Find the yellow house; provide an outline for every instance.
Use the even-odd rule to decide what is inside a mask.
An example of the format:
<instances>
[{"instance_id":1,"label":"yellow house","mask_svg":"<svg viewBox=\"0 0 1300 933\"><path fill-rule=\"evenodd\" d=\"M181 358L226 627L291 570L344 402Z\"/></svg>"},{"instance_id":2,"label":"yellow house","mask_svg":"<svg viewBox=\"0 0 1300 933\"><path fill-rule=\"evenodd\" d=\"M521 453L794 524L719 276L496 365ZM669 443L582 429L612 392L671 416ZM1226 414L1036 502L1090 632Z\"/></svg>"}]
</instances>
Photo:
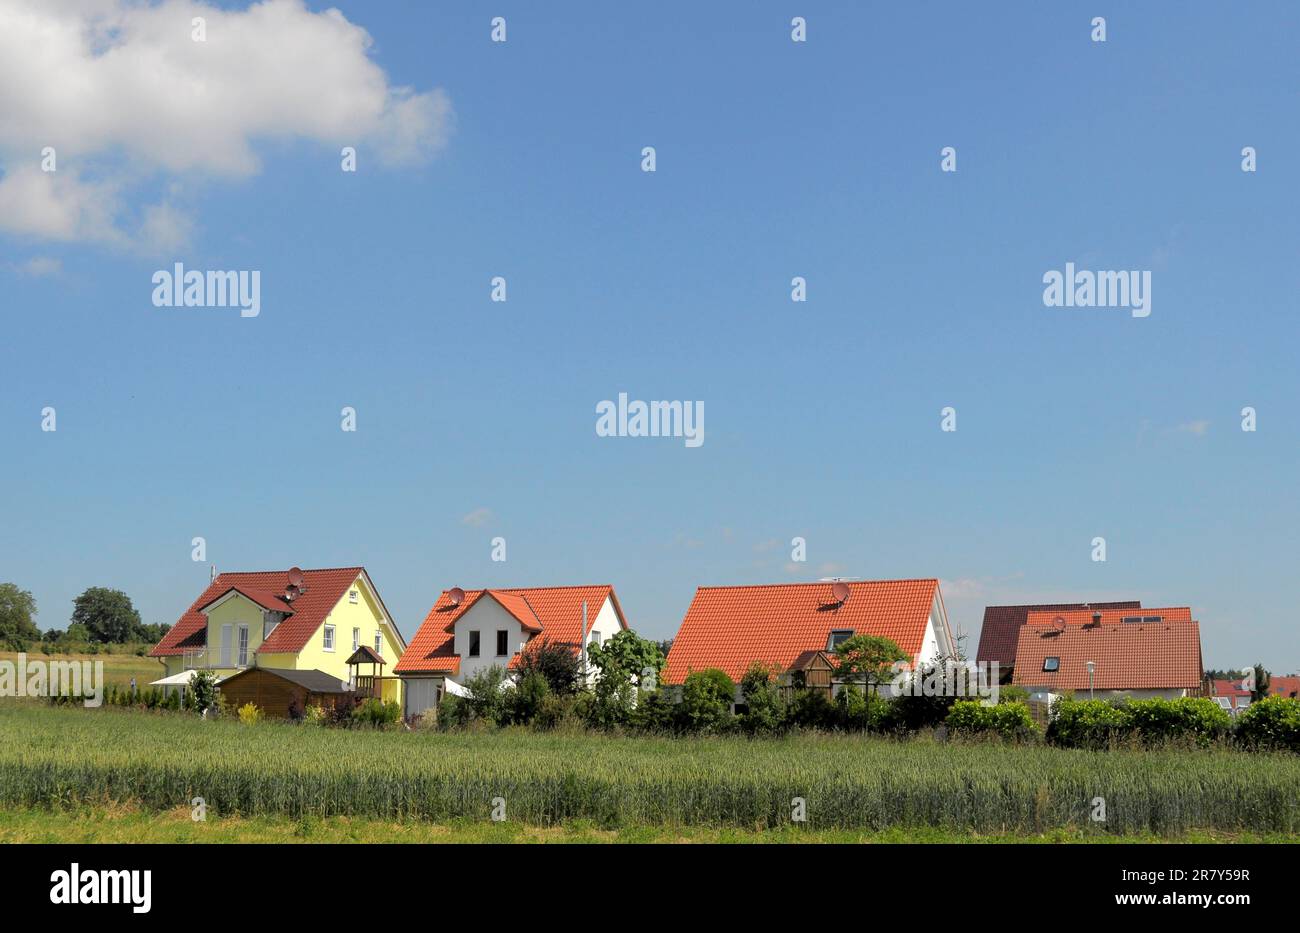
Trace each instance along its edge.
<instances>
[{"instance_id":1,"label":"yellow house","mask_svg":"<svg viewBox=\"0 0 1300 933\"><path fill-rule=\"evenodd\" d=\"M223 573L217 576L149 655L160 659L168 678L192 670L213 670L221 679L252 667L296 671L319 671L354 687L358 692L402 703L401 681L392 675L370 680L376 667L386 675L407 647L364 567L326 569ZM347 660L361 647L368 647L388 665L347 666Z\"/></svg>"}]
</instances>

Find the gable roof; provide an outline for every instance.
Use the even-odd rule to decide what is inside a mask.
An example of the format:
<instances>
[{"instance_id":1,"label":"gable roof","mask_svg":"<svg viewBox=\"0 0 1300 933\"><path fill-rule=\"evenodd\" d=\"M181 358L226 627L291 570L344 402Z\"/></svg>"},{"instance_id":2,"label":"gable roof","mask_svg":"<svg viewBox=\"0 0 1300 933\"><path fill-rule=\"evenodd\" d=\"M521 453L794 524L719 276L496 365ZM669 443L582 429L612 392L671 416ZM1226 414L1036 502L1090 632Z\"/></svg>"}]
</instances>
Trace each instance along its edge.
<instances>
[{"instance_id":1,"label":"gable roof","mask_svg":"<svg viewBox=\"0 0 1300 933\"><path fill-rule=\"evenodd\" d=\"M1213 682L1214 695L1221 697L1240 697L1248 698L1252 696L1252 692L1243 688L1241 680L1234 681L1230 680L1215 679Z\"/></svg>"},{"instance_id":2,"label":"gable roof","mask_svg":"<svg viewBox=\"0 0 1300 933\"><path fill-rule=\"evenodd\" d=\"M976 660L981 663L995 661L1005 668L1014 667L1016 646L1020 628L1026 623L1029 613L1037 611L1062 612L1071 610L1114 609L1140 609L1140 601L1118 601L1119 602L1071 603L989 606L985 608Z\"/></svg>"},{"instance_id":3,"label":"gable roof","mask_svg":"<svg viewBox=\"0 0 1300 933\"><path fill-rule=\"evenodd\" d=\"M1268 691L1269 696L1300 697L1300 676L1296 675L1288 676L1271 676Z\"/></svg>"},{"instance_id":4,"label":"gable roof","mask_svg":"<svg viewBox=\"0 0 1300 933\"><path fill-rule=\"evenodd\" d=\"M804 652L826 650L832 630L845 630L890 638L911 658L920 653L932 606L938 595L938 579L886 581L845 581L851 594L841 606L833 597L831 582L708 587L698 588L669 652L663 682L680 684L690 672L717 667L737 681L754 661L777 665L784 671Z\"/></svg>"},{"instance_id":5,"label":"gable roof","mask_svg":"<svg viewBox=\"0 0 1300 933\"><path fill-rule=\"evenodd\" d=\"M1142 624L1104 622L1099 626L1072 625L1060 630L1051 625L1025 625L1020 630L1016 650L1016 662L1012 684L1046 688L1055 691L1090 689L1087 661L1095 661L1093 685L1097 690L1127 690L1197 688L1201 685L1202 671L1199 625L1195 621ZM1057 671L1043 671L1044 661L1051 656L1059 659Z\"/></svg>"},{"instance_id":6,"label":"gable roof","mask_svg":"<svg viewBox=\"0 0 1300 933\"><path fill-rule=\"evenodd\" d=\"M584 599L588 605L588 626L592 623L607 599L611 602L622 628L628 627L613 587L608 585L467 590L459 605L452 605L449 589L443 591L394 668L394 673L459 673L460 659L454 652L454 631L456 622L482 599L491 599L498 603L528 631L541 635L553 642L579 644L581 640L582 615L581 608Z\"/></svg>"},{"instance_id":7,"label":"gable roof","mask_svg":"<svg viewBox=\"0 0 1300 933\"><path fill-rule=\"evenodd\" d=\"M294 608L282 595L250 586L233 585L199 608L198 612L205 613L230 594L238 593L264 609L283 613L287 615L293 614Z\"/></svg>"},{"instance_id":8,"label":"gable roof","mask_svg":"<svg viewBox=\"0 0 1300 933\"><path fill-rule=\"evenodd\" d=\"M346 683L331 675L317 669L305 670L258 667L247 668L222 680L221 684L224 686L241 677L260 672L273 675L303 687L313 693L348 693L353 691Z\"/></svg>"},{"instance_id":9,"label":"gable roof","mask_svg":"<svg viewBox=\"0 0 1300 933\"><path fill-rule=\"evenodd\" d=\"M289 607L292 611L257 649L257 653L296 653L302 649L355 580L365 572L363 567L303 570L302 591ZM233 572L219 574L151 651L153 657L175 656L202 648L206 643L207 618L201 611L233 588L261 606L279 599L275 594L283 593L288 584L288 570L281 571Z\"/></svg>"}]
</instances>

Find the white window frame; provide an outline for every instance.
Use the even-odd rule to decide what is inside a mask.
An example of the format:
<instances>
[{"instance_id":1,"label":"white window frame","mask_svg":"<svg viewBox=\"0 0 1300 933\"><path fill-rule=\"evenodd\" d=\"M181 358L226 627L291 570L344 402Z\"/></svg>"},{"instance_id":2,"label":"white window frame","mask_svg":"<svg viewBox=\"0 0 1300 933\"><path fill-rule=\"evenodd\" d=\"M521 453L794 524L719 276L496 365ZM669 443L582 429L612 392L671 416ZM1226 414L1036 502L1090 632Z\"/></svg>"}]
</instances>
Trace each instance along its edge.
<instances>
[{"instance_id":1,"label":"white window frame","mask_svg":"<svg viewBox=\"0 0 1300 933\"><path fill-rule=\"evenodd\" d=\"M383 645L382 628L376 628L375 633L375 638L374 643L375 653L381 657L383 656Z\"/></svg>"},{"instance_id":2,"label":"white window frame","mask_svg":"<svg viewBox=\"0 0 1300 933\"><path fill-rule=\"evenodd\" d=\"M334 624L330 623L326 623L323 627L323 650L332 653L335 651L335 637L336 633Z\"/></svg>"},{"instance_id":3,"label":"white window frame","mask_svg":"<svg viewBox=\"0 0 1300 933\"><path fill-rule=\"evenodd\" d=\"M249 651L250 643L249 625L245 623L238 623L236 629L236 666L242 668L248 666Z\"/></svg>"},{"instance_id":4,"label":"white window frame","mask_svg":"<svg viewBox=\"0 0 1300 933\"><path fill-rule=\"evenodd\" d=\"M359 647L359 643L360 631L359 627L352 627L352 651L355 652Z\"/></svg>"}]
</instances>

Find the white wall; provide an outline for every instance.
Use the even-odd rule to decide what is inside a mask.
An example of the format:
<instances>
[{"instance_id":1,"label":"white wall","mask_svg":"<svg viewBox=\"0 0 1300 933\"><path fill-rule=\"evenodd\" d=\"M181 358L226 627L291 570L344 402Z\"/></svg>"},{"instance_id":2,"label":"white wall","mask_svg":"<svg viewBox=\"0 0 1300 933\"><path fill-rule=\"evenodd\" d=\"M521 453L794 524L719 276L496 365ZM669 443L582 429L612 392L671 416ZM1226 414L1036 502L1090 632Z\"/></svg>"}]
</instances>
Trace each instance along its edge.
<instances>
[{"instance_id":1,"label":"white wall","mask_svg":"<svg viewBox=\"0 0 1300 933\"><path fill-rule=\"evenodd\" d=\"M514 654L522 649L529 635L515 618L491 596L485 594L457 620L454 635L454 649L460 658L460 672L457 680L462 683L471 676L494 665L505 668ZM495 655L497 630L507 630L507 653L503 656ZM470 632L475 630L480 632L480 656L474 657L469 656Z\"/></svg>"},{"instance_id":2,"label":"white wall","mask_svg":"<svg viewBox=\"0 0 1300 933\"><path fill-rule=\"evenodd\" d=\"M1094 696L1099 700L1135 699L1177 699L1188 695L1188 691L1180 688L1170 688L1171 689L1096 690ZM1031 699L1043 701L1054 695L1049 693L1048 687L1019 685L1024 686L1030 691ZM1089 691L1085 688L1074 691L1074 700L1086 700L1090 698Z\"/></svg>"}]
</instances>

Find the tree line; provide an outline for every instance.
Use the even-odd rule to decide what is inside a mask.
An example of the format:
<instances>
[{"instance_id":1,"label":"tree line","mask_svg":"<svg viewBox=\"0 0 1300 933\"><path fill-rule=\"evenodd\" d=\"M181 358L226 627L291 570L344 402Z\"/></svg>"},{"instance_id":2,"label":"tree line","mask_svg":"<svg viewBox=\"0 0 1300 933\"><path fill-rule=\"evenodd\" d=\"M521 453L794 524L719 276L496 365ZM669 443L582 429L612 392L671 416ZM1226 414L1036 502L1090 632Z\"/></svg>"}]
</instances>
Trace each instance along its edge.
<instances>
[{"instance_id":1,"label":"tree line","mask_svg":"<svg viewBox=\"0 0 1300 933\"><path fill-rule=\"evenodd\" d=\"M103 587L89 587L73 601L73 610L66 629L52 628L42 631L37 622L38 611L36 601L32 594L12 582L0 583L0 644L11 651L25 651L37 644L65 646L155 643L171 628L166 623L145 624L128 595L119 590Z\"/></svg>"}]
</instances>

